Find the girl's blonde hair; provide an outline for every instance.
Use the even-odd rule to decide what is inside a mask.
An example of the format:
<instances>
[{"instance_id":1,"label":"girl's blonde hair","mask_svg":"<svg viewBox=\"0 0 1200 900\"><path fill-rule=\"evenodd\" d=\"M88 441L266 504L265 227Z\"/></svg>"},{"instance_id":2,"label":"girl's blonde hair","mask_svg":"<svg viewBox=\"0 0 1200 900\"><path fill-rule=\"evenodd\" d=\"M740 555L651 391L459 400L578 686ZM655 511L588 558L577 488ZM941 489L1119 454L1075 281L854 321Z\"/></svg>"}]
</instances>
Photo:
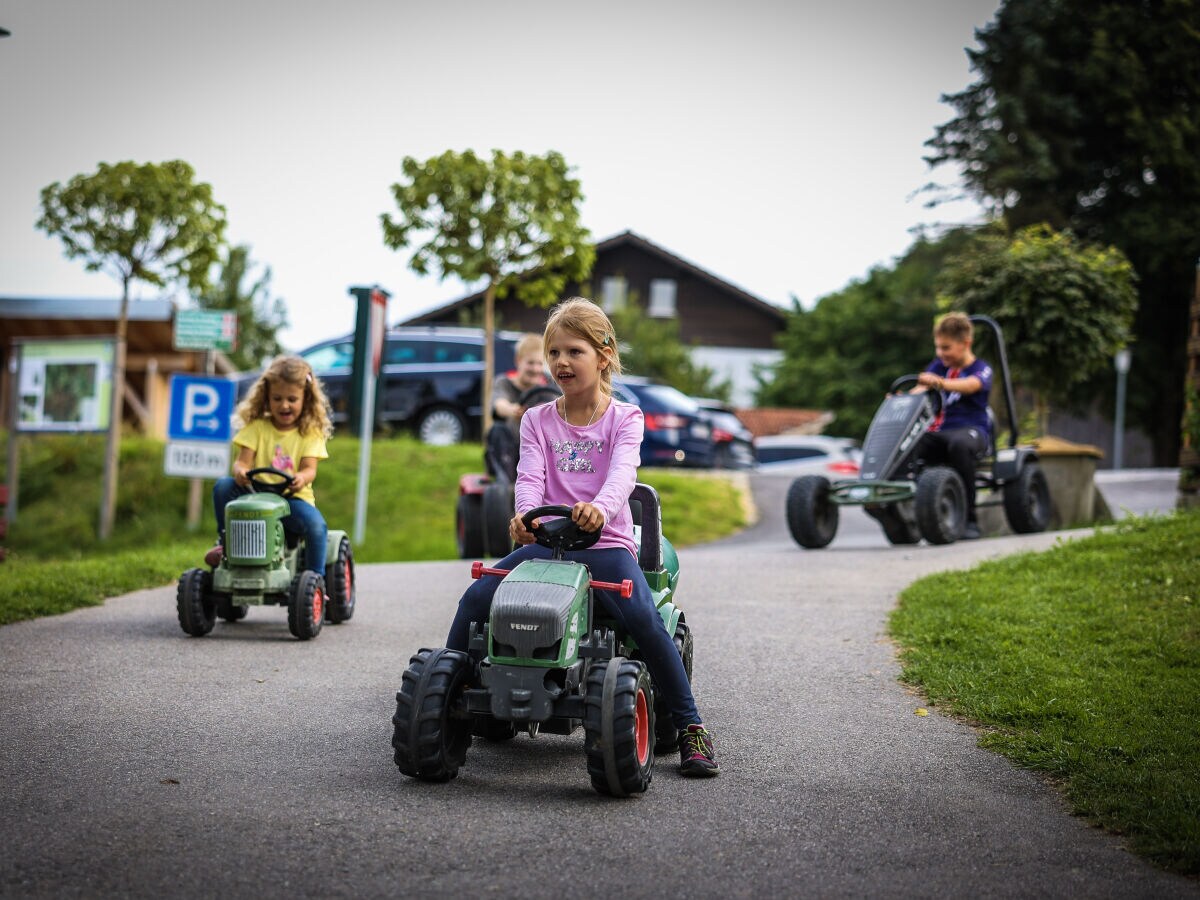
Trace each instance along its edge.
<instances>
[{"instance_id":1,"label":"girl's blonde hair","mask_svg":"<svg viewBox=\"0 0 1200 900\"><path fill-rule=\"evenodd\" d=\"M327 437L333 432L328 401L321 384L306 361L297 356L280 356L273 360L236 409L235 416L244 426L257 418L269 418L269 388L271 383L281 381L293 386L302 387L304 392L303 408L297 420L297 428L301 434L310 434L315 432Z\"/></svg>"},{"instance_id":2,"label":"girl's blonde hair","mask_svg":"<svg viewBox=\"0 0 1200 900\"><path fill-rule=\"evenodd\" d=\"M597 352L608 360L608 364L601 372L601 390L607 395L612 395L612 375L621 373L619 350L613 326L604 311L592 301L582 297L572 297L560 303L551 310L543 335L543 352L548 360L550 339L554 332L561 329L591 344Z\"/></svg>"},{"instance_id":3,"label":"girl's blonde hair","mask_svg":"<svg viewBox=\"0 0 1200 900\"><path fill-rule=\"evenodd\" d=\"M527 333L522 336L516 345L514 352L514 362L518 362L523 359L535 353L543 353L543 336L535 333Z\"/></svg>"}]
</instances>

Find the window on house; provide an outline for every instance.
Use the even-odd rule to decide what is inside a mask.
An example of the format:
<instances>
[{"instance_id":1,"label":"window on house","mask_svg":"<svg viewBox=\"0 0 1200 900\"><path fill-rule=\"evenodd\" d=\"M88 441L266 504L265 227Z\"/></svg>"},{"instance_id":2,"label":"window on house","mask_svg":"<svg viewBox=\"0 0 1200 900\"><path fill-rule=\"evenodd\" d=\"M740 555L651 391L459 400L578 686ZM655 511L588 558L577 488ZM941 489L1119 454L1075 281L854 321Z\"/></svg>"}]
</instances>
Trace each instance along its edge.
<instances>
[{"instance_id":1,"label":"window on house","mask_svg":"<svg viewBox=\"0 0 1200 900\"><path fill-rule=\"evenodd\" d=\"M652 279L650 283L650 292L648 314L653 317L662 318L673 318L676 313L676 282L672 279Z\"/></svg>"},{"instance_id":2,"label":"window on house","mask_svg":"<svg viewBox=\"0 0 1200 900\"><path fill-rule=\"evenodd\" d=\"M627 279L622 276L608 276L603 279L602 286L602 307L606 313L611 313L625 308L627 295Z\"/></svg>"}]
</instances>

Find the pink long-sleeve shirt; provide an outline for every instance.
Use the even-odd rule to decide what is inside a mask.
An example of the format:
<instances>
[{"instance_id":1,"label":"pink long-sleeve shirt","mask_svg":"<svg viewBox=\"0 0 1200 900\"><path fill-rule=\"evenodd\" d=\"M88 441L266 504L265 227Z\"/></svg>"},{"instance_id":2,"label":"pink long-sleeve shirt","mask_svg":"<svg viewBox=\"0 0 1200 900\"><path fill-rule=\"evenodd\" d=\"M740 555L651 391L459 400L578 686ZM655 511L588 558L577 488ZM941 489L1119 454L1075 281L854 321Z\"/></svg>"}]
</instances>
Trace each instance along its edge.
<instances>
[{"instance_id":1,"label":"pink long-sleeve shirt","mask_svg":"<svg viewBox=\"0 0 1200 900\"><path fill-rule=\"evenodd\" d=\"M598 507L606 518L601 537L594 548L623 547L636 557L637 552L628 500L635 483L645 419L639 407L614 399L597 422L582 427L569 424L558 413L555 401L530 408L521 419L520 454L515 492L515 508L520 516L541 505L573 505L580 501L587 501Z\"/></svg>"}]
</instances>

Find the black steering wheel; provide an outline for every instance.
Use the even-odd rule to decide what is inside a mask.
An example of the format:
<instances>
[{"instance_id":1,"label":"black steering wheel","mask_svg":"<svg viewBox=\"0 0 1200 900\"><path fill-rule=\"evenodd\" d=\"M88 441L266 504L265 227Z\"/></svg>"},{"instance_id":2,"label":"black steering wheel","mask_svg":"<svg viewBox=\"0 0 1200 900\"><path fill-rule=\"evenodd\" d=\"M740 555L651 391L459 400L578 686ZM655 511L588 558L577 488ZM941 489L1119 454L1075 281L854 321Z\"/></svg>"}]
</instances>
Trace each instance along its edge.
<instances>
[{"instance_id":1,"label":"black steering wheel","mask_svg":"<svg viewBox=\"0 0 1200 900\"><path fill-rule=\"evenodd\" d=\"M570 518L572 509L563 505L547 505L534 508L522 516L522 522L526 529L532 531L537 543L553 550L557 559L565 552L583 550L591 547L600 539L602 528L591 532L584 531ZM562 517L552 522L542 522L534 529L533 520L543 516Z\"/></svg>"},{"instance_id":2,"label":"black steering wheel","mask_svg":"<svg viewBox=\"0 0 1200 900\"><path fill-rule=\"evenodd\" d=\"M943 405L943 396L941 390L927 389L922 395L930 405L931 415L936 416L941 412ZM893 381L888 393L893 394L900 392L901 387L907 385L915 386L919 384L918 374L907 374L899 377Z\"/></svg>"},{"instance_id":3,"label":"black steering wheel","mask_svg":"<svg viewBox=\"0 0 1200 900\"><path fill-rule=\"evenodd\" d=\"M551 401L562 395L561 391L554 385L536 385L523 391L516 402L523 408L528 408Z\"/></svg>"},{"instance_id":4,"label":"black steering wheel","mask_svg":"<svg viewBox=\"0 0 1200 900\"><path fill-rule=\"evenodd\" d=\"M290 474L272 467L258 467L247 471L246 476L255 491L260 492L272 493L283 496L288 492L293 476ZM275 481L262 478L265 474L283 480Z\"/></svg>"}]
</instances>

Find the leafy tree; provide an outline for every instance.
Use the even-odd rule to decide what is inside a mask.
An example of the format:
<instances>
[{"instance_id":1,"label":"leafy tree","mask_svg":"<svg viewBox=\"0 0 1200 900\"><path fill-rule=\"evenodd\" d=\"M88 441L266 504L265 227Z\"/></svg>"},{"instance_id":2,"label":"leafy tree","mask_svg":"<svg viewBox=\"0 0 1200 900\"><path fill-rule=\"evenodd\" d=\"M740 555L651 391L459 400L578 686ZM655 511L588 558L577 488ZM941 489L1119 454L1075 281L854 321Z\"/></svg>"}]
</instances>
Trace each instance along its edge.
<instances>
[{"instance_id":1,"label":"leafy tree","mask_svg":"<svg viewBox=\"0 0 1200 900\"><path fill-rule=\"evenodd\" d=\"M1188 312L1193 266L1200 252L1196 213L1200 205L1200 4L1196 0L1005 0L994 21L976 33L980 48L967 51L978 80L962 92L942 98L956 109L955 117L935 130L929 163L958 163L969 191L989 204L1014 230L1042 222L1058 229L1069 228L1084 241L1118 247L1131 261L1139 277L1140 302L1134 326L1137 339L1130 376L1130 420L1152 435L1159 463L1172 465L1178 454Z\"/></svg>"},{"instance_id":2,"label":"leafy tree","mask_svg":"<svg viewBox=\"0 0 1200 900\"><path fill-rule=\"evenodd\" d=\"M249 246L239 245L227 249L217 280L195 297L202 309L235 311L238 323L237 347L228 357L241 371L260 367L266 359L277 355L283 350L276 333L289 324L283 299L270 297L271 268L266 266L256 277L252 272L254 266L249 257Z\"/></svg>"},{"instance_id":3,"label":"leafy tree","mask_svg":"<svg viewBox=\"0 0 1200 900\"><path fill-rule=\"evenodd\" d=\"M875 267L866 278L822 298L808 312L795 302L779 344L784 358L774 367L772 380L761 379L755 402L761 405L822 409L834 412L836 432L861 439L891 382L899 376L922 370L932 356L932 327L936 309L936 278L946 257L972 238L968 230L954 230L939 238L920 237L893 268Z\"/></svg>"},{"instance_id":4,"label":"leafy tree","mask_svg":"<svg viewBox=\"0 0 1200 900\"><path fill-rule=\"evenodd\" d=\"M175 160L159 164L101 163L95 173L77 175L64 184L56 182L41 190L42 214L36 226L61 239L68 258L82 258L88 271L105 270L121 282L122 294L118 319L112 385L112 410L105 455L105 471L99 530L100 539L108 539L113 529L117 488L117 466L125 382L126 343L130 286L136 280L161 288L179 282L196 291L202 290L221 246L225 227L224 208L213 201L211 185L194 181L194 169L186 162Z\"/></svg>"},{"instance_id":5,"label":"leafy tree","mask_svg":"<svg viewBox=\"0 0 1200 900\"><path fill-rule=\"evenodd\" d=\"M1069 232L1056 232L1044 224L1023 229L1010 240L1001 230L990 231L949 261L940 283L951 296L951 305L966 312L989 314L1001 325L1015 381L1022 382L1035 394L1040 428L1045 434L1050 403L1068 403L1074 389L1098 372L1107 371L1116 352L1128 345L1138 300L1132 266L1119 249L1082 244Z\"/></svg>"},{"instance_id":6,"label":"leafy tree","mask_svg":"<svg viewBox=\"0 0 1200 900\"><path fill-rule=\"evenodd\" d=\"M581 282L590 272L595 256L588 232L580 223L581 189L561 154L551 151L542 156L493 150L489 161L468 150L461 153L450 151L422 162L407 156L402 163L404 179L390 186L400 213L396 218L385 212L381 217L385 246L398 250L428 237L413 253L408 266L419 274L453 275L468 283L484 280L485 371L494 372L494 300L511 292L530 306L548 306L555 302L568 282ZM491 424L491 379L483 379L484 432Z\"/></svg>"},{"instance_id":7,"label":"leafy tree","mask_svg":"<svg viewBox=\"0 0 1200 900\"><path fill-rule=\"evenodd\" d=\"M621 363L624 371L662 381L691 396L716 398L728 402L732 387L728 381L716 383L714 371L710 367L696 365L681 340L678 318L662 319L649 317L632 296L623 308L612 313L610 317L621 342Z\"/></svg>"}]
</instances>

